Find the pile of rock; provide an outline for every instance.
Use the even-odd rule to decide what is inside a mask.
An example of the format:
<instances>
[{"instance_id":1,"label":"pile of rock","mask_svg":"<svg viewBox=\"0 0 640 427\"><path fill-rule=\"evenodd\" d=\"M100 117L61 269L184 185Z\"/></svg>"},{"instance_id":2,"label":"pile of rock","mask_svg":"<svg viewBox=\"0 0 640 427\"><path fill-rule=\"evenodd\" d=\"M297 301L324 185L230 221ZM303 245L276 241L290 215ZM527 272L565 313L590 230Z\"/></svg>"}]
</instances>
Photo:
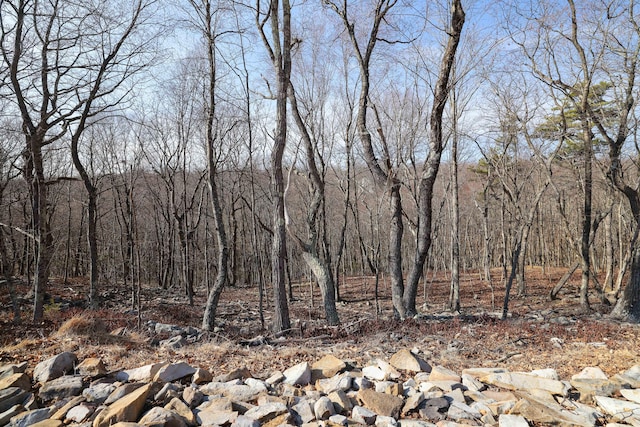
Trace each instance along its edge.
<instances>
[{"instance_id":1,"label":"pile of rock","mask_svg":"<svg viewBox=\"0 0 640 427\"><path fill-rule=\"evenodd\" d=\"M184 327L172 324L168 324L152 321L147 321L147 327L148 333L153 337L150 343L152 345L156 345L167 348L176 349L181 348L187 345L200 341L204 333L202 330L190 326Z\"/></svg>"},{"instance_id":2,"label":"pile of rock","mask_svg":"<svg viewBox=\"0 0 640 427\"><path fill-rule=\"evenodd\" d=\"M26 374L28 366L24 363L0 367L0 426L25 427L56 427L60 426L105 427L162 426L173 427L202 426L268 426L291 425L320 426L374 425L379 426L448 426L464 425L514 427L527 426L531 423L586 426L605 425L640 425L640 364L609 378L598 368L587 368L567 381L560 380L553 368L524 373L495 368L466 369L459 374L441 366L432 366L405 348L393 355L388 361L377 360L367 366L355 367L329 354L312 364L304 362L264 379L253 378L249 369L240 369L215 378L207 370L191 366L184 362L151 364L133 369L109 373L99 358L88 358L79 363L75 354L66 352L39 363L34 369L32 378Z\"/></svg>"}]
</instances>

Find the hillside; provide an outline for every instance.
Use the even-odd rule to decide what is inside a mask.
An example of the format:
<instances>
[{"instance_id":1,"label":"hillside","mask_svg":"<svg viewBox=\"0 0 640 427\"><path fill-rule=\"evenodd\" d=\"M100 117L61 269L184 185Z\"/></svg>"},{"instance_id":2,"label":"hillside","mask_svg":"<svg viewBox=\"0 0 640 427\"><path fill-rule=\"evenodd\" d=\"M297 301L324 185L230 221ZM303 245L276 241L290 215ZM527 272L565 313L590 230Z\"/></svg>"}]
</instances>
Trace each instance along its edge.
<instances>
[{"instance_id":1,"label":"hillside","mask_svg":"<svg viewBox=\"0 0 640 427\"><path fill-rule=\"evenodd\" d=\"M42 324L13 325L10 320L10 307L7 294L2 294L0 364L24 361L36 362L62 351L75 351L79 357L100 356L110 370L132 367L151 361L182 360L216 371L248 366L254 375L268 377L272 371L306 360L315 360L328 352L343 359L366 363L377 357L387 358L401 348L415 348L429 363L442 365L455 370L480 366L503 367L513 370L555 368L561 376L569 376L587 366L598 366L609 375L634 365L640 351L637 326L611 320L606 315L610 308L592 297L594 312L586 313L579 308L576 285L578 276L561 292L559 301L548 301L547 293L564 271L533 268L528 271L528 296L511 300L511 316L505 321L499 320L492 304L492 291L486 283L479 282L476 275L464 275L462 286L462 314L453 314L443 310L448 293L448 279L440 275L428 285L426 305L422 293L418 299L424 313L420 318L402 322L393 319L388 287L381 285L379 299L380 313L376 315L373 278L350 278L341 288L342 301L338 308L342 324L338 327L324 327L319 294L315 289L312 307L308 283L293 285L294 299L289 305L294 329L285 337L276 337L261 328L257 289L229 288L222 295L216 332L188 335L185 347L173 348L158 345L172 333L148 327L154 323L183 326L199 326L205 296L200 293L193 308L188 306L185 298L175 295L179 291L143 288L142 328L137 328L138 318L128 306L128 292L123 289L110 289L105 295L105 309L91 312L82 308L85 285L78 280L65 286L58 284L52 286L53 303L47 304L46 319ZM502 286L495 284L495 307L501 306L503 294ZM265 299L265 323L269 325L271 300ZM28 319L30 306L23 300L23 317ZM59 331L64 321L74 318Z\"/></svg>"}]
</instances>

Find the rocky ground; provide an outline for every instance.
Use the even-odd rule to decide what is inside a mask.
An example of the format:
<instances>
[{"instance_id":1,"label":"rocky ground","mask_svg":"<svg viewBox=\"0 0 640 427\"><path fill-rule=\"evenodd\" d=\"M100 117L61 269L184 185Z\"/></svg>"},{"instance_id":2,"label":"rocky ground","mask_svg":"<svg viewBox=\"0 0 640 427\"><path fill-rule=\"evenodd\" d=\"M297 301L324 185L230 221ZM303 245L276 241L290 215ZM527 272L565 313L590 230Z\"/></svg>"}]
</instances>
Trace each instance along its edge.
<instances>
[{"instance_id":1,"label":"rocky ground","mask_svg":"<svg viewBox=\"0 0 640 427\"><path fill-rule=\"evenodd\" d=\"M328 354L315 362L301 362L282 371L275 371L267 378L256 377L245 367L214 376L212 372L183 361L154 363L131 369L109 372L100 358L89 358L79 361L74 353L64 352L38 363L30 376L26 374L28 363L0 366L0 424L12 427L109 427L161 426L166 427L208 426L341 426L358 425L428 427L481 426L522 427L531 425L600 426L640 425L640 364L609 378L599 367L588 367L564 382L553 368L526 372L511 372L502 368L466 368L460 374L443 366L431 365L419 356L419 349L401 349L388 360L377 359L363 366Z\"/></svg>"},{"instance_id":2,"label":"rocky ground","mask_svg":"<svg viewBox=\"0 0 640 427\"><path fill-rule=\"evenodd\" d=\"M441 398L437 411L446 422L498 424L500 413L480 408L478 393L510 392L509 402L539 409L538 404L553 404L551 411L577 411L570 405L588 404L592 415L583 414L591 425L603 425L621 417L606 413L607 398L633 402L626 394L635 387L639 346L637 326L614 321L605 316L610 308L593 295L593 311L585 312L578 308L575 285L568 285L558 301L549 301L546 295L564 271L529 269L529 286L526 297L513 299L510 318L505 321L498 320L495 308L501 306L503 288L496 272L494 289L474 275L463 276L461 315L444 311L448 290L448 278L441 275L431 278L419 299L423 316L406 322L393 321L388 288L382 284L376 304L373 278L350 278L342 287L343 301L339 306L341 327L324 327L319 295L306 283L293 285L294 301L290 304L294 327L288 335L277 338L261 326L256 289L234 288L223 293L216 333L205 333L192 327L199 325L204 295L199 295L193 308L175 290L159 290L145 287L141 317L128 307L128 290L115 288L103 293L108 302L102 311L88 311L81 308L86 289L83 281L52 285L52 299L47 306L45 323L16 325L11 322L7 295L0 295L0 365L15 366L6 372L25 371L20 388L28 388L36 405L50 408L50 403L38 395L46 383L37 379L34 370L43 360L70 351L79 361L96 360L104 364L109 375L98 378L86 373L80 375L82 387L76 378L76 393L81 394L93 384L129 385L115 373L152 364L184 365L210 372L219 382L226 375L244 371L237 386L264 384L263 395L231 406L239 418L250 405L259 407L277 397L287 410L274 416L276 420L300 423L299 414L291 408L299 403L303 393L313 405L330 395L315 382L305 386L266 381L275 374L307 362L311 367L327 355L346 363L340 374L351 378L349 388L344 391L353 406L371 410L358 383L364 376L371 384L370 390L403 400L403 409L409 399L421 393L426 397L413 409L392 414L393 420L437 422L424 414L427 400ZM366 376L365 367L382 368L402 349L431 366L460 377L455 386L432 385L429 368L420 372L397 368L384 379ZM150 371L147 378L134 381L150 385L144 397L141 411L170 404L156 394L164 384L173 384L178 388L175 397L185 404L184 392L191 388L192 374L168 381L154 381ZM541 395L532 393L531 373L564 385ZM472 418L457 418L448 411L461 409L454 402L471 407L477 402ZM573 383L586 375L597 390L581 390ZM544 425L550 421L538 420L523 412L532 425ZM84 398L93 411L87 418L97 414L98 403ZM341 411L350 423L360 420L350 411ZM28 317L28 301L24 301L23 317ZM265 326L269 323L271 312L265 309ZM472 390L466 375L478 382ZM75 423L65 415L59 418L67 424ZM640 421L625 416L627 422L640 425ZM498 383L488 375L503 375ZM197 419L197 406L188 408ZM473 368L484 368L490 371L468 371ZM393 423L380 413L382 422ZM398 383L394 387L384 381Z\"/></svg>"}]
</instances>

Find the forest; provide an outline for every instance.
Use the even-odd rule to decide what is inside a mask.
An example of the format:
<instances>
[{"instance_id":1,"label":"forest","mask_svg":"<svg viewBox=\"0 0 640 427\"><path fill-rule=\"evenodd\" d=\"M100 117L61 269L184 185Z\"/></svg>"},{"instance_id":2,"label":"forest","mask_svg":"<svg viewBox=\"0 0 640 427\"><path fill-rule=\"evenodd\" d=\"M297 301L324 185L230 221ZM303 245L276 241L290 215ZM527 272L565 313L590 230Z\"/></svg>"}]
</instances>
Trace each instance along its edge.
<instances>
[{"instance_id":1,"label":"forest","mask_svg":"<svg viewBox=\"0 0 640 427\"><path fill-rule=\"evenodd\" d=\"M575 271L581 274L577 304L588 312L593 301L608 301L613 318L640 321L640 284L639 92L640 21L634 1L610 0L435 0L426 2L406 0L182 0L0 1L0 290L11 297L14 320L41 321L51 287L78 277L87 278L86 306L98 309L116 293L128 296L132 310L143 311L142 285L170 291L192 306L196 295L207 296L200 327L213 330L221 294L231 286L259 296L260 308L274 313L269 328L279 334L293 327L288 305L293 283L311 280L320 290L326 325L337 325L341 286L349 277L369 276L389 291L396 318L407 319L421 315L422 290L431 275L446 271L451 279L447 310L458 313L474 303L461 298L461 274L473 272L498 295L502 319L508 316L510 297L527 298L527 267L564 268L568 272L549 294L553 299ZM31 300L32 312L22 314L18 299Z\"/></svg>"}]
</instances>

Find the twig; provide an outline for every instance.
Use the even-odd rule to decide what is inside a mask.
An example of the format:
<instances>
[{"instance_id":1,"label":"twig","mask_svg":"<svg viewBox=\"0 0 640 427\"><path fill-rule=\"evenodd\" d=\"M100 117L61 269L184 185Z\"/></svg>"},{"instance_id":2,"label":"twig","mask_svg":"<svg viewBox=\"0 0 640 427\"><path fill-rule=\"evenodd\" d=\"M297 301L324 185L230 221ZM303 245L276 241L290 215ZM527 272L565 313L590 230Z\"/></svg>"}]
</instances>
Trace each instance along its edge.
<instances>
[{"instance_id":1,"label":"twig","mask_svg":"<svg viewBox=\"0 0 640 427\"><path fill-rule=\"evenodd\" d=\"M512 357L519 355L522 353L516 352L512 353L509 353L501 358L494 361L493 363L500 363L505 361Z\"/></svg>"}]
</instances>

